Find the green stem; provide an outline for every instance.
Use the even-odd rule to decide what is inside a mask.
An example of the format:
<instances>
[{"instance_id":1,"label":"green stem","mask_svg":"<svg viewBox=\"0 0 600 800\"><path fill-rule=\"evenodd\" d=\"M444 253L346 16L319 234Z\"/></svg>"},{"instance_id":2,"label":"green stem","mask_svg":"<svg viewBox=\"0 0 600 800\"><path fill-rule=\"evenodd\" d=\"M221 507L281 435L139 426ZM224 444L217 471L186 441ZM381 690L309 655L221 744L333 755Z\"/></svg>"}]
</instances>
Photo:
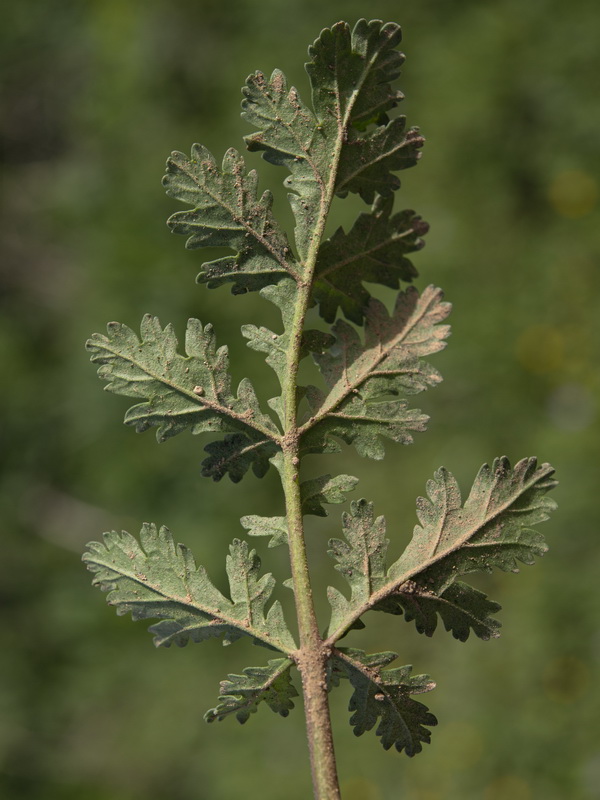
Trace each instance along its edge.
<instances>
[{"instance_id":1,"label":"green stem","mask_svg":"<svg viewBox=\"0 0 600 800\"><path fill-rule=\"evenodd\" d=\"M295 658L302 680L306 725L315 800L341 800L334 750L327 690L326 670L330 651L324 644L318 628L314 607L305 542L299 480L300 457L297 412L296 391L302 333L310 296L310 281L299 287L291 335L292 344L289 351L286 380L283 394L285 429L282 451L283 465L281 472L282 484L285 496L290 562L296 606L300 646Z\"/></svg>"},{"instance_id":2,"label":"green stem","mask_svg":"<svg viewBox=\"0 0 600 800\"><path fill-rule=\"evenodd\" d=\"M320 211L308 252L302 282L298 283L298 292L291 332L285 384L283 388L284 422L282 483L285 495L291 570L299 630L300 648L295 658L302 680L306 725L315 800L341 800L333 742L327 687L327 665L331 652L325 645L319 631L315 613L306 552L299 481L300 441L297 413L297 379L304 322L309 305L313 278L320 243L334 192L335 175L341 149L341 136L336 148L329 183L321 198Z\"/></svg>"},{"instance_id":3,"label":"green stem","mask_svg":"<svg viewBox=\"0 0 600 800\"><path fill-rule=\"evenodd\" d=\"M307 560L298 476L298 452L297 441L286 446L283 456L282 482L285 494L291 567L299 631L300 647L294 658L301 674L308 741L314 792L316 800L340 800L340 794L334 750L327 690L326 669L330 651L324 644L318 629L314 607Z\"/></svg>"}]
</instances>

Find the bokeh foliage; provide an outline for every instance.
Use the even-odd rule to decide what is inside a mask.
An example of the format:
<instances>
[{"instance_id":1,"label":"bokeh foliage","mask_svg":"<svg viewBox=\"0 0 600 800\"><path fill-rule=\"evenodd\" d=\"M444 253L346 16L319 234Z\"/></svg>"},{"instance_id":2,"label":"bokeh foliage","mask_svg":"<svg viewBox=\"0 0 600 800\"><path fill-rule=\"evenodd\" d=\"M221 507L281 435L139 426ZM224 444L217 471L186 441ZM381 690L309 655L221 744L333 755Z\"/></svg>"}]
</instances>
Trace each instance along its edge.
<instances>
[{"instance_id":1,"label":"bokeh foliage","mask_svg":"<svg viewBox=\"0 0 600 800\"><path fill-rule=\"evenodd\" d=\"M2 69L0 140L3 208L1 352L4 373L1 600L5 636L0 655L0 794L8 800L159 800L228 800L233 797L279 800L283 781L289 800L310 796L302 714L282 720L261 709L243 728L232 720L206 727L201 714L216 701L219 680L244 667L252 650L222 651L217 643L175 651L154 651L143 625L114 617L94 591L79 559L84 543L110 528L136 530L144 519L169 525L217 577L230 539L242 535L240 515L282 513L275 477L214 484L200 477L201 445L185 434L158 446L150 432L138 437L119 422L127 403L103 394L82 346L86 338L114 318L135 326L146 311L174 324L181 339L189 315L213 324L230 346L233 374L266 383L275 379L238 333L241 323L276 324L275 312L258 298L193 286L201 259L169 234L163 220L176 209L159 187L166 155L199 140L218 156L251 132L239 117L239 89L250 72L280 67L305 96L308 84L300 65L319 30L341 18L378 17L403 24L407 59L401 82L409 124L419 124L427 140L421 163L403 176L396 206L414 208L432 225L425 251L414 256L421 288L434 281L454 304L450 345L436 363L446 381L421 404L433 421L411 448L392 448L383 462L366 462L345 450L344 469L362 478L355 496L373 498L399 554L415 523L414 502L429 475L443 463L466 488L474 469L500 452L515 460L533 453L557 466L559 512L544 531L551 551L538 567L517 579L498 573L477 585L501 602L505 635L491 642L416 639L404 625L370 620L360 646L391 649L441 682L429 703L441 720L433 746L412 762L382 752L376 740L355 741L347 724L347 696L334 698L334 724L345 800L378 800L400 796L418 800L599 798L600 696L594 682L600 660L597 485L600 450L600 303L597 144L600 110L593 78L600 68L597 40L598 10L592 0L477 3L436 0L409 3L299 2L135 0L31 0L10 5L0 30ZM341 534L336 510L311 525L311 550L321 582L335 578L332 562L324 556L328 537ZM248 154L275 192L275 213L291 229L279 170ZM266 568L285 572L285 552L260 547ZM331 224L349 226L361 204L346 200Z\"/></svg>"}]
</instances>

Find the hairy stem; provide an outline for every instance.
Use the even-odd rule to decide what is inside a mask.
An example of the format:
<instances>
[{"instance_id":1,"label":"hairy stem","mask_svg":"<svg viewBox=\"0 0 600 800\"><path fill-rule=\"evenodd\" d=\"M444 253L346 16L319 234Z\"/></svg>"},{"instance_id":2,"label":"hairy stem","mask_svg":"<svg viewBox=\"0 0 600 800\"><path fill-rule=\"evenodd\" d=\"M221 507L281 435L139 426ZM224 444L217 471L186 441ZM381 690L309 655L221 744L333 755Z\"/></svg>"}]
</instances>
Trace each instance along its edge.
<instances>
[{"instance_id":1,"label":"hairy stem","mask_svg":"<svg viewBox=\"0 0 600 800\"><path fill-rule=\"evenodd\" d=\"M288 359L287 380L284 390L285 430L283 453L282 483L285 495L290 560L299 632L300 648L296 656L296 663L301 674L308 741L314 792L316 800L340 800L340 794L334 750L327 690L326 669L329 653L319 632L315 613L306 552L299 480L299 467L300 459L296 401L296 387L302 332L310 294L310 284L299 289L293 326L292 343Z\"/></svg>"},{"instance_id":2,"label":"hairy stem","mask_svg":"<svg viewBox=\"0 0 600 800\"><path fill-rule=\"evenodd\" d=\"M295 660L301 674L306 722L314 791L316 800L339 800L340 795L334 751L327 691L326 670L329 651L324 645L318 629L314 608L306 553L297 466L298 465L297 444L295 443L284 450L284 465L282 479L286 502L291 566L299 631L300 649L295 655Z\"/></svg>"},{"instance_id":3,"label":"hairy stem","mask_svg":"<svg viewBox=\"0 0 600 800\"><path fill-rule=\"evenodd\" d=\"M334 193L335 171L333 168L329 183L321 199L319 218L309 249L303 280L299 285L291 336L291 345L288 357L285 386L283 387L284 423L282 483L285 495L291 570L299 630L300 646L296 660L302 679L306 723L315 800L341 800L334 750L327 690L326 669L331 652L324 644L318 628L314 607L306 552L299 482L300 457L296 389L302 336L319 246ZM337 147L334 162L337 167L341 143L341 139Z\"/></svg>"}]
</instances>

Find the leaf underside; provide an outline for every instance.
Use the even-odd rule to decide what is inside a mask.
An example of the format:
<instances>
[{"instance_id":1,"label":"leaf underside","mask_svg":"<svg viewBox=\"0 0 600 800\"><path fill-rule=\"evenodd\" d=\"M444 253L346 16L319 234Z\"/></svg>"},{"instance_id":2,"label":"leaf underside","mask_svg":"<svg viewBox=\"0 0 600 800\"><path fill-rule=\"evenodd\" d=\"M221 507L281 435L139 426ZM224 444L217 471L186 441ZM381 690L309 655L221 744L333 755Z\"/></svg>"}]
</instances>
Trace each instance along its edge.
<instances>
[{"instance_id":1,"label":"leaf underside","mask_svg":"<svg viewBox=\"0 0 600 800\"><path fill-rule=\"evenodd\" d=\"M258 644L288 653L297 647L285 623L280 603L276 601L267 608L276 581L271 574L260 575L260 559L246 543L236 539L230 547L227 565L231 599L225 597L211 582L203 566L197 566L190 551L183 545L175 543L168 528L145 524L141 529L139 542L127 532L111 532L104 534L104 542L91 542L82 559L94 574L93 584L108 592L107 602L116 607L118 615L131 613L133 619L160 619L150 629L156 646L185 645L190 641L200 642L212 637L223 637L223 644L229 644L243 636L249 636Z\"/></svg>"},{"instance_id":2,"label":"leaf underside","mask_svg":"<svg viewBox=\"0 0 600 800\"><path fill-rule=\"evenodd\" d=\"M210 288L232 282L234 293L258 290L288 274L295 274L298 266L293 258L285 235L278 226L272 214L272 194L266 191L258 198L258 177L254 169L247 174L243 158L232 147L227 151L220 168L211 153L201 145L194 145L190 158L175 151L167 162L167 172L163 180L168 195L193 206L193 210L177 212L169 218L168 224L172 231L189 236L186 246L191 249L220 246L234 250L237 254L207 263L198 277L199 282L207 283Z\"/></svg>"},{"instance_id":3,"label":"leaf underside","mask_svg":"<svg viewBox=\"0 0 600 800\"><path fill-rule=\"evenodd\" d=\"M364 286L364 282L377 284L393 289L400 289L401 281L410 282L417 276L417 271L406 255L419 250L425 245L422 236L428 231L428 225L419 216L408 210L392 214L393 198L377 196L370 213L361 213L348 234L340 227L332 237L321 245L316 266L313 296L315 302L319 304L320 315L328 322L333 322L339 309L354 323L362 326L371 296Z\"/></svg>"},{"instance_id":4,"label":"leaf underside","mask_svg":"<svg viewBox=\"0 0 600 800\"><path fill-rule=\"evenodd\" d=\"M291 173L284 183L290 191L289 198L296 221L295 240L299 257L302 261L309 253L320 204L332 182L337 195L344 196L349 192L357 193L367 202L372 203L377 195L388 196L399 187L399 180L393 172L413 166L418 160L424 140L415 128L407 130L405 117L389 120L388 113L402 100L402 94L390 86L399 73L404 56L396 50L402 36L399 26L392 23L384 25L379 21L360 20L352 31L345 22L324 30L309 50L311 60L306 66L312 88L312 109L305 104L294 87L289 88L282 72L276 69L268 79L261 71L249 76L243 90L242 117L258 131L246 137L247 149L262 151L265 158L272 163L283 166Z\"/></svg>"},{"instance_id":5,"label":"leaf underside","mask_svg":"<svg viewBox=\"0 0 600 800\"><path fill-rule=\"evenodd\" d=\"M431 742L428 727L436 726L437 720L422 703L412 699L411 695L427 692L436 687L428 675L411 676L412 666L407 666L391 669L382 669L398 657L396 653L388 652L369 655L360 650L344 648L335 651L332 669L334 682L343 677L349 680L354 690L348 708L353 712L350 722L357 737L372 729L379 722L376 733L386 751L393 746L399 752L405 751L408 756L414 756L422 750L422 744Z\"/></svg>"},{"instance_id":6,"label":"leaf underside","mask_svg":"<svg viewBox=\"0 0 600 800\"><path fill-rule=\"evenodd\" d=\"M251 536L267 536L271 537L268 547L271 548L287 543L288 539L287 521L286 517L263 517L255 515L248 515L241 518L241 524Z\"/></svg>"},{"instance_id":7,"label":"leaf underside","mask_svg":"<svg viewBox=\"0 0 600 800\"><path fill-rule=\"evenodd\" d=\"M240 723L245 723L252 713L256 712L260 703L264 702L274 712L286 718L294 706L293 698L299 695L291 682L290 671L293 662L288 659L275 659L269 661L266 667L248 667L243 670L243 675L230 674L220 685L219 704L204 715L207 722L220 721L233 714Z\"/></svg>"},{"instance_id":8,"label":"leaf underside","mask_svg":"<svg viewBox=\"0 0 600 800\"><path fill-rule=\"evenodd\" d=\"M289 87L281 70L275 70L269 78L259 71L249 76L243 89L242 118L257 131L244 138L249 151L260 151L268 162L285 167L290 174L285 181L296 222L295 235L296 256L272 214L272 196L268 191L259 196L256 171L247 171L243 158L233 148L227 151L220 166L205 146L195 144L189 157L175 151L169 159L163 182L168 195L192 207L171 216L168 223L172 231L187 236L187 248L222 246L234 253L204 265L198 279L212 288L230 282L234 293L260 290L286 277L302 281L311 248L319 247L311 299L327 321L333 321L337 308L360 325L369 297L364 281L398 288L401 280L410 281L417 274L407 255L421 248L428 225L410 210L392 214L392 196L401 184L394 173L417 164L424 140L416 128L407 128L404 116L390 119L389 114L404 97L390 83L398 77L404 57L397 49L401 39L401 28L394 23L360 20L352 31L345 22L324 30L308 51L312 60L305 66L311 83L312 107L306 105L295 87ZM347 235L340 228L329 241L314 241L316 223L332 188L339 197L354 192L373 205L371 213L360 215Z\"/></svg>"},{"instance_id":9,"label":"leaf underside","mask_svg":"<svg viewBox=\"0 0 600 800\"><path fill-rule=\"evenodd\" d=\"M339 475L334 478L330 475L325 475L301 483L300 490L303 515L328 516L324 504L339 504L346 502L346 494L354 490L359 479L349 475Z\"/></svg>"},{"instance_id":10,"label":"leaf underside","mask_svg":"<svg viewBox=\"0 0 600 800\"><path fill-rule=\"evenodd\" d=\"M417 507L420 524L415 527L412 539L401 557L386 569L387 542L383 517L375 519L372 505L364 500L352 503L351 512L343 517L344 540L330 540L330 552L351 588L350 599L332 587L327 591L332 609L330 640L335 641L356 625L367 610L376 610L404 616L407 621L414 621L419 632L430 636L436 631L438 617L455 638L465 641L471 632L483 640L498 637L500 624L490 616L501 608L483 593L457 579L472 572L498 569L516 572L518 562L531 564L548 549L542 536L531 527L547 519L556 504L545 495L556 485L551 465L545 464L538 467L535 459L522 459L513 469L505 457L481 468L466 502L462 505L460 490L452 474L442 468L428 484L428 499L418 498Z\"/></svg>"},{"instance_id":11,"label":"leaf underside","mask_svg":"<svg viewBox=\"0 0 600 800\"><path fill-rule=\"evenodd\" d=\"M203 464L203 474L218 480L227 473L234 482L240 480L250 467L261 477L266 471L271 457L278 451L278 428L270 417L261 411L252 385L245 378L239 385L236 396L232 392L228 366L227 347L216 347L216 339L211 325L203 326L198 320L189 319L186 333L186 356L178 354L178 343L172 325L162 329L158 318L147 315L142 320L140 338L126 325L110 322L107 335L96 334L86 342L92 362L99 365L98 376L107 382L106 390L145 401L130 407L125 416L125 423L142 432L153 426L157 426L157 440L161 442L187 429L194 433L231 432L223 440L209 444L206 449L209 455Z\"/></svg>"},{"instance_id":12,"label":"leaf underside","mask_svg":"<svg viewBox=\"0 0 600 800\"><path fill-rule=\"evenodd\" d=\"M306 452L336 451L336 437L355 446L360 455L380 460L385 454L382 437L404 444L412 442L412 432L424 430L428 418L419 411L408 408L406 397L420 392L440 382L442 376L422 358L444 348L449 326L441 324L450 311L450 305L442 300L442 291L430 286L421 295L412 287L399 294L391 317L381 301L371 300L365 314L364 341L350 324L338 319L332 330L336 342L326 353L313 355L329 391L325 392L313 386L308 386L306 392L312 415L306 424L303 445Z\"/></svg>"}]
</instances>

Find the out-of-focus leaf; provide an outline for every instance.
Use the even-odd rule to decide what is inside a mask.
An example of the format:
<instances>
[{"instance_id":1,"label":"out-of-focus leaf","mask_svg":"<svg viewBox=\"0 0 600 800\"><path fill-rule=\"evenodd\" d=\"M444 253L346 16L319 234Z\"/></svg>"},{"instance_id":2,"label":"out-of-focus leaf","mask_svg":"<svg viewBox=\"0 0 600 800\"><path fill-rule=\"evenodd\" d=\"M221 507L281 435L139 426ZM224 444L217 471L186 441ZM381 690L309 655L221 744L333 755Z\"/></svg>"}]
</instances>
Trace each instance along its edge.
<instances>
[{"instance_id":1,"label":"out-of-focus leaf","mask_svg":"<svg viewBox=\"0 0 600 800\"><path fill-rule=\"evenodd\" d=\"M228 644L245 635L250 636L256 643L288 653L297 648L284 620L281 605L276 601L266 608L276 582L271 574L259 575L260 559L246 543L236 539L231 545L227 563L231 600L215 588L202 566L197 566L191 553L184 545L175 544L171 533L167 528L146 524L141 529L140 542L127 532L105 532L103 542L91 542L83 558L88 569L94 573L93 584L108 592L107 602L116 607L119 616L130 612L134 620L155 618L162 620L150 627L156 646L185 645L190 640L197 642L223 635L223 643Z\"/></svg>"}]
</instances>

